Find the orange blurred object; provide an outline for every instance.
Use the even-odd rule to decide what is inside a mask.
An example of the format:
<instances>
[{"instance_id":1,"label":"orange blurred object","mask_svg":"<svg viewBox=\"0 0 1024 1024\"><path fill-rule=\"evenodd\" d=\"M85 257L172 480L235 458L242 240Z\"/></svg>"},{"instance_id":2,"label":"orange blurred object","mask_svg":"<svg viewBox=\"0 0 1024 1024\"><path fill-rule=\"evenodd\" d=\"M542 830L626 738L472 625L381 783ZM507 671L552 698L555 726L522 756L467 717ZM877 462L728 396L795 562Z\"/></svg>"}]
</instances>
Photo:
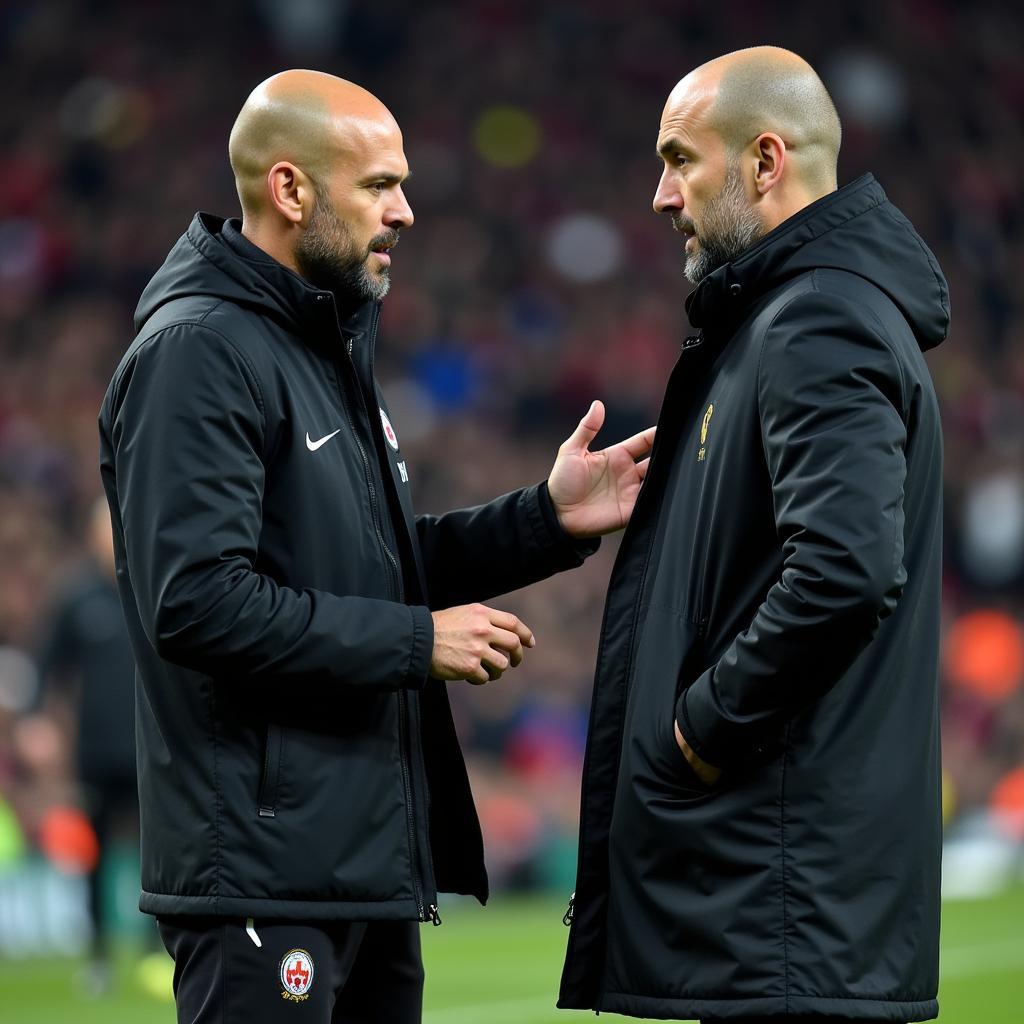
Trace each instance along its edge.
<instances>
[{"instance_id":1,"label":"orange blurred object","mask_svg":"<svg viewBox=\"0 0 1024 1024\"><path fill-rule=\"evenodd\" d=\"M999 827L1012 838L1019 841L1024 839L1024 768L1018 768L1008 773L996 784L989 801L990 810Z\"/></svg>"},{"instance_id":2,"label":"orange blurred object","mask_svg":"<svg viewBox=\"0 0 1024 1024\"><path fill-rule=\"evenodd\" d=\"M994 610L980 610L965 614L955 621L946 638L945 651L946 672L953 683L992 701L1003 701L1020 687L1024 673L1024 636L1020 625L1005 613Z\"/></svg>"},{"instance_id":3,"label":"orange blurred object","mask_svg":"<svg viewBox=\"0 0 1024 1024\"><path fill-rule=\"evenodd\" d=\"M94 830L87 817L78 809L57 806L51 809L44 815L40 827L40 845L47 858L62 871L72 874L86 874L94 869L99 859L99 843Z\"/></svg>"}]
</instances>

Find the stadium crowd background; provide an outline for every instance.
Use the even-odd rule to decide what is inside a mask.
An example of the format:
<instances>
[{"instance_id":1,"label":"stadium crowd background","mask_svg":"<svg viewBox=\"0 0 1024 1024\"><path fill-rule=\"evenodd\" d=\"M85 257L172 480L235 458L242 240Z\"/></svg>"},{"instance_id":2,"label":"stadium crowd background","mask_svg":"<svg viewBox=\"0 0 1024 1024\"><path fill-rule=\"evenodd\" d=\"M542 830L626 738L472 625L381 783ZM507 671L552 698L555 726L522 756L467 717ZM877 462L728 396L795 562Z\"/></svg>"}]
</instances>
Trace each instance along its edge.
<instances>
[{"instance_id":1,"label":"stadium crowd background","mask_svg":"<svg viewBox=\"0 0 1024 1024\"><path fill-rule=\"evenodd\" d=\"M844 0L788 3L783 22L766 4L591 0L453 3L233 2L210 3L12 2L0 5L0 346L0 875L31 858L51 808L81 801L73 776L74 703L57 693L37 701L35 662L55 602L83 559L88 512L98 495L96 414L109 376L132 335L131 314L140 291L196 209L238 215L225 144L235 113L254 84L285 66L312 66L356 80L383 98L401 123L413 176L407 190L417 218L397 249L376 358L421 511L443 511L545 477L557 446L596 396L610 413L601 439L612 442L652 422L686 328L680 242L650 205L660 171L653 146L664 96L688 68L738 46L770 41L797 50L821 70L845 124L840 183L871 170L935 250L951 284L954 324L949 342L928 358L942 403L946 449L944 734L949 834L983 840L999 857L970 861L984 874L1009 870L1024 841L1024 327L1024 211L1019 170L1024 163L1024 19L1010 4ZM483 689L452 684L456 713L471 765L494 876L503 885L572 885L580 765L603 594L617 544L610 538L584 568L495 603L516 611L538 634L523 667Z\"/></svg>"}]
</instances>

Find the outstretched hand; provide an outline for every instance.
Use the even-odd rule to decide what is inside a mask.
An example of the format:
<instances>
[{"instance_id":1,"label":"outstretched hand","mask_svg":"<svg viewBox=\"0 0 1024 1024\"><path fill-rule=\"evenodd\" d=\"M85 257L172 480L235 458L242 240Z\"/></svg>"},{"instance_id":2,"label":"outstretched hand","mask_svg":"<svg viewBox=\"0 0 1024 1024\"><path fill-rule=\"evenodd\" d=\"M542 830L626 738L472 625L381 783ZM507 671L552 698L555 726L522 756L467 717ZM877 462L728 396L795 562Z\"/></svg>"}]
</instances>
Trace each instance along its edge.
<instances>
[{"instance_id":1,"label":"outstretched hand","mask_svg":"<svg viewBox=\"0 0 1024 1024\"><path fill-rule=\"evenodd\" d=\"M604 423L605 409L602 402L594 401L574 432L560 447L548 481L549 493L560 523L569 534L578 538L594 537L623 528L629 520L648 466L656 428L652 427L604 450L590 451L589 446Z\"/></svg>"}]
</instances>

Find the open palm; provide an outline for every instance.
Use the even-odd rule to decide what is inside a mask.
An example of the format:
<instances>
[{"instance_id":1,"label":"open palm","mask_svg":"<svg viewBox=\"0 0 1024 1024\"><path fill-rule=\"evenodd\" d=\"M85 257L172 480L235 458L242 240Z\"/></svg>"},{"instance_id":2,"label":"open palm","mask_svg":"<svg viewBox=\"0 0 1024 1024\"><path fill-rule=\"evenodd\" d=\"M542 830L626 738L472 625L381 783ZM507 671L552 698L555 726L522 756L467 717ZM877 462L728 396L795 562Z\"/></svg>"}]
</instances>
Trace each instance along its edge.
<instances>
[{"instance_id":1,"label":"open palm","mask_svg":"<svg viewBox=\"0 0 1024 1024\"><path fill-rule=\"evenodd\" d=\"M601 401L594 401L575 431L561 446L548 479L549 492L561 525L569 533L578 538L598 536L623 528L629 520L648 466L656 428L651 427L617 444L598 451L589 451L589 445L604 424L605 410Z\"/></svg>"}]
</instances>

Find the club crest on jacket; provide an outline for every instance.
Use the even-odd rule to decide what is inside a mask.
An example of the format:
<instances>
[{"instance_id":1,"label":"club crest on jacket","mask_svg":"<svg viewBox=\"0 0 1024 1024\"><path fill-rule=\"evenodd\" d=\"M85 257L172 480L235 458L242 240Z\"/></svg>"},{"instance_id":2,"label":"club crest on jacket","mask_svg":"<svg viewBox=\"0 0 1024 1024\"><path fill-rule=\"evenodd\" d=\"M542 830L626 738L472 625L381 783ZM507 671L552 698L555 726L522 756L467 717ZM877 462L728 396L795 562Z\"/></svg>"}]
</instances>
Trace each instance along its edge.
<instances>
[{"instance_id":1,"label":"club crest on jacket","mask_svg":"<svg viewBox=\"0 0 1024 1024\"><path fill-rule=\"evenodd\" d=\"M712 402L708 407L704 415L701 427L700 440L701 446L698 453L698 461L704 461L706 452L705 445L710 421L714 411L714 406Z\"/></svg>"},{"instance_id":2,"label":"club crest on jacket","mask_svg":"<svg viewBox=\"0 0 1024 1024\"><path fill-rule=\"evenodd\" d=\"M399 447L399 443L395 432L389 418L382 407L380 413L383 430L386 438L389 444L393 450L398 451Z\"/></svg>"}]
</instances>

